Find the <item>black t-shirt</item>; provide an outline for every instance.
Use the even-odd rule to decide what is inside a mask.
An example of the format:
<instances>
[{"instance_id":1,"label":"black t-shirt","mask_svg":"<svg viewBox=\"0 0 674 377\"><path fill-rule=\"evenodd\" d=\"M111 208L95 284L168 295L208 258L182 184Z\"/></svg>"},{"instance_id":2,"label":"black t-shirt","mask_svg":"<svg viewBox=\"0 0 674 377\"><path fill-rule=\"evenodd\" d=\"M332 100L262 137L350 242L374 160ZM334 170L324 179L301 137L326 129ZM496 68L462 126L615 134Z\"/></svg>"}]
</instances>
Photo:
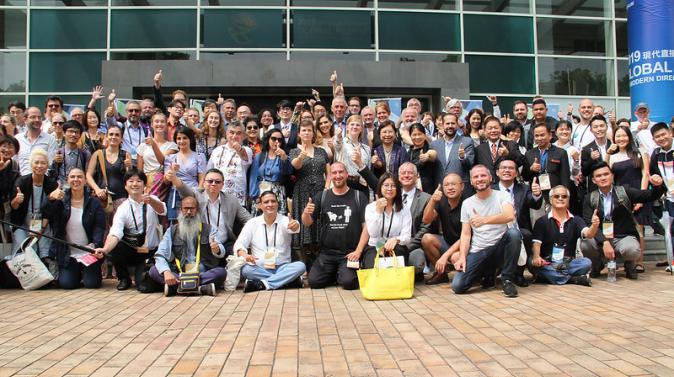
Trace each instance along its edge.
<instances>
[{"instance_id":1,"label":"black t-shirt","mask_svg":"<svg viewBox=\"0 0 674 377\"><path fill-rule=\"evenodd\" d=\"M444 239L450 246L460 239L462 225L460 220L461 215L462 199L457 207L452 209L448 201L447 197L443 195L440 201L436 203L435 210L438 214L440 221Z\"/></svg>"},{"instance_id":2,"label":"black t-shirt","mask_svg":"<svg viewBox=\"0 0 674 377\"><path fill-rule=\"evenodd\" d=\"M319 214L321 221L321 232L320 251L330 253L341 255L345 255L355 250L360 240L362 229L362 225L365 221L365 208L368 203L367 199L363 193L357 190L350 189L345 195L336 195L331 189L317 194L312 198L315 205L315 210L313 216L315 222ZM358 201L355 195L359 195Z\"/></svg>"},{"instance_id":3,"label":"black t-shirt","mask_svg":"<svg viewBox=\"0 0 674 377\"><path fill-rule=\"evenodd\" d=\"M587 226L584 221L579 215L569 219L564 223L563 232L560 232L559 225L556 220L546 215L536 221L533 231L533 241L541 243L540 254L541 258L545 258L551 255L553 246L558 245L564 245L564 256L574 258L576 254L576 244L581 235L582 230Z\"/></svg>"}]
</instances>

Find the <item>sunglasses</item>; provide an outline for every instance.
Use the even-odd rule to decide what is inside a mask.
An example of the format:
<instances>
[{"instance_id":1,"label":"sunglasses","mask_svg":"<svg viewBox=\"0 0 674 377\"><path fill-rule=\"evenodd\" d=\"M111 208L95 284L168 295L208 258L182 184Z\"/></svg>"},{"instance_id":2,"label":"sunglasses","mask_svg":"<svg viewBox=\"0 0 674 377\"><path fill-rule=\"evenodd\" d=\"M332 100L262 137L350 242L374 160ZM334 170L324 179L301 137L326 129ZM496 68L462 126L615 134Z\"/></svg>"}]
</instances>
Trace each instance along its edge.
<instances>
[{"instance_id":1,"label":"sunglasses","mask_svg":"<svg viewBox=\"0 0 674 377\"><path fill-rule=\"evenodd\" d=\"M138 113L142 110L138 109L129 109L128 108L127 113Z\"/></svg>"},{"instance_id":2,"label":"sunglasses","mask_svg":"<svg viewBox=\"0 0 674 377\"><path fill-rule=\"evenodd\" d=\"M276 137L272 136L271 135L270 140L276 142L281 142L282 138L280 137Z\"/></svg>"},{"instance_id":3,"label":"sunglasses","mask_svg":"<svg viewBox=\"0 0 674 377\"><path fill-rule=\"evenodd\" d=\"M565 194L556 194L551 196L554 198L557 199L568 199L569 196Z\"/></svg>"},{"instance_id":4,"label":"sunglasses","mask_svg":"<svg viewBox=\"0 0 674 377\"><path fill-rule=\"evenodd\" d=\"M65 123L62 121L55 121L51 123L54 125L62 125Z\"/></svg>"},{"instance_id":5,"label":"sunglasses","mask_svg":"<svg viewBox=\"0 0 674 377\"><path fill-rule=\"evenodd\" d=\"M224 182L222 180L212 179L207 179L204 181L208 184L220 184Z\"/></svg>"},{"instance_id":6,"label":"sunglasses","mask_svg":"<svg viewBox=\"0 0 674 377\"><path fill-rule=\"evenodd\" d=\"M50 104L48 105L47 106L47 107L52 108L57 108L61 106L58 104Z\"/></svg>"},{"instance_id":7,"label":"sunglasses","mask_svg":"<svg viewBox=\"0 0 674 377\"><path fill-rule=\"evenodd\" d=\"M246 129L249 130L255 130L259 129L259 126L247 126Z\"/></svg>"}]
</instances>

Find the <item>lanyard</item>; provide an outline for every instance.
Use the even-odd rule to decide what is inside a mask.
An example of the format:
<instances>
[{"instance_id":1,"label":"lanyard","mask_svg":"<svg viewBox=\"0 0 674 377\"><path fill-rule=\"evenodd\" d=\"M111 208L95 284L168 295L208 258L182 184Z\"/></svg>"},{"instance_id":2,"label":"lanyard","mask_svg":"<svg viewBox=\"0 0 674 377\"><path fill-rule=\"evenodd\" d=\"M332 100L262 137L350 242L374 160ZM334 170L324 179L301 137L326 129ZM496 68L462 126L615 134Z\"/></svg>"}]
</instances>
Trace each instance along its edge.
<instances>
[{"instance_id":1,"label":"lanyard","mask_svg":"<svg viewBox=\"0 0 674 377\"><path fill-rule=\"evenodd\" d=\"M219 228L219 224L221 212L221 202L218 202L218 212L217 219L216 228ZM210 218L210 200L207 205L207 219L208 223L212 225Z\"/></svg>"},{"instance_id":2,"label":"lanyard","mask_svg":"<svg viewBox=\"0 0 674 377\"><path fill-rule=\"evenodd\" d=\"M135 212L130 202L129 201L129 205L131 212L136 232L138 232L138 227L136 219L134 213ZM145 231L147 222L146 213L146 209L147 205L143 204L142 210L144 223L143 224L143 231Z\"/></svg>"},{"instance_id":3,"label":"lanyard","mask_svg":"<svg viewBox=\"0 0 674 377\"><path fill-rule=\"evenodd\" d=\"M279 223L275 223L274 226L273 246L275 249L276 247L276 235L278 224ZM269 249L268 235L267 232L267 226L268 225L264 224L265 237L266 245L267 249Z\"/></svg>"},{"instance_id":4,"label":"lanyard","mask_svg":"<svg viewBox=\"0 0 674 377\"><path fill-rule=\"evenodd\" d=\"M200 258L200 248L201 244L200 241L202 230L202 228L203 224L200 224L199 231L197 239L196 260L195 266L199 266ZM180 259L176 258L175 257L176 265L180 273L183 273L181 266Z\"/></svg>"},{"instance_id":5,"label":"lanyard","mask_svg":"<svg viewBox=\"0 0 674 377\"><path fill-rule=\"evenodd\" d=\"M139 123L138 130L138 144L136 144L136 146L140 145L142 141L141 138L141 136L143 133L142 127ZM128 138L129 142L131 146L134 146L131 136L131 132L128 132L129 137ZM132 127L131 123L128 123L127 130L129 130L129 131L135 127Z\"/></svg>"},{"instance_id":6,"label":"lanyard","mask_svg":"<svg viewBox=\"0 0 674 377\"><path fill-rule=\"evenodd\" d=\"M394 211L392 209L392 211L389 224L387 233L385 238L388 239L390 235L393 219L394 215ZM384 237L384 233L385 217L385 210L382 214L382 222L381 237Z\"/></svg>"}]
</instances>

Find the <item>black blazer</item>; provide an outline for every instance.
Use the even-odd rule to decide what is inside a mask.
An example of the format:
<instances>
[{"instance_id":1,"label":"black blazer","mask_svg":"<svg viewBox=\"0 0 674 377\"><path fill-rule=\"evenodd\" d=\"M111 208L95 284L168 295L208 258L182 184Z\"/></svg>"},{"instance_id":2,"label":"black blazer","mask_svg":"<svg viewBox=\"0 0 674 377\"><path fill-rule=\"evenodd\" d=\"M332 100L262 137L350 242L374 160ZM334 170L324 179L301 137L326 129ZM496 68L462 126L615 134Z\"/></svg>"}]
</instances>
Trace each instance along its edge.
<instances>
[{"instance_id":1,"label":"black blazer","mask_svg":"<svg viewBox=\"0 0 674 377\"><path fill-rule=\"evenodd\" d=\"M17 196L16 189L18 187L24 195L24 200L17 209L12 209L10 216L11 223L15 225L23 226L27 215L29 203L33 192L32 173L20 177L15 181L13 192L10 200L13 200ZM47 199L48 195L53 191L58 188L58 185L56 179L45 175L43 183L43 191L44 197L42 202L43 209L48 200Z\"/></svg>"},{"instance_id":2,"label":"black blazer","mask_svg":"<svg viewBox=\"0 0 674 377\"><path fill-rule=\"evenodd\" d=\"M497 154L496 160L493 161L489 142L485 141L476 147L475 152L475 164L483 164L489 169L495 182L499 179L496 175L496 167L504 158ZM498 140L498 147L505 145L510 153L505 157L516 161L518 167L524 165L525 159L520 151L517 143L513 141Z\"/></svg>"},{"instance_id":3,"label":"black blazer","mask_svg":"<svg viewBox=\"0 0 674 377\"><path fill-rule=\"evenodd\" d=\"M584 178L585 186L588 192L594 191L598 188L592 181L591 177L592 171L592 167L596 162L605 160L600 156L598 160L593 160L591 157L592 150L598 150L598 144L594 141L581 149L581 171ZM607 143L606 147L607 149L612 145L611 141L607 139Z\"/></svg>"},{"instance_id":4,"label":"black blazer","mask_svg":"<svg viewBox=\"0 0 674 377\"><path fill-rule=\"evenodd\" d=\"M547 164L545 172L549 174L551 188L561 184L571 190L570 174L570 170L567 152L563 149L551 144L548 150ZM534 177L538 177L540 173L531 171L530 168L536 158L537 158L540 163L540 151L538 147L528 150L525 155L525 163L523 167L522 175L526 181L531 182ZM547 201L548 193L548 189L542 193Z\"/></svg>"},{"instance_id":5,"label":"black blazer","mask_svg":"<svg viewBox=\"0 0 674 377\"><path fill-rule=\"evenodd\" d=\"M543 203L543 194L536 200L533 195L529 186L516 182L513 184L514 204L514 209L516 210L517 222L520 229L526 229L533 232L533 228L531 222L530 210L533 209L537 210L540 209ZM493 185L493 189L499 190L500 186L497 183Z\"/></svg>"},{"instance_id":6,"label":"black blazer","mask_svg":"<svg viewBox=\"0 0 674 377\"><path fill-rule=\"evenodd\" d=\"M296 123L291 123L290 135L289 136L287 141L285 145L284 151L288 154L289 154L291 150L297 147L298 141L298 137L299 127ZM281 130L281 123L276 123L278 124L274 124L274 128Z\"/></svg>"}]
</instances>

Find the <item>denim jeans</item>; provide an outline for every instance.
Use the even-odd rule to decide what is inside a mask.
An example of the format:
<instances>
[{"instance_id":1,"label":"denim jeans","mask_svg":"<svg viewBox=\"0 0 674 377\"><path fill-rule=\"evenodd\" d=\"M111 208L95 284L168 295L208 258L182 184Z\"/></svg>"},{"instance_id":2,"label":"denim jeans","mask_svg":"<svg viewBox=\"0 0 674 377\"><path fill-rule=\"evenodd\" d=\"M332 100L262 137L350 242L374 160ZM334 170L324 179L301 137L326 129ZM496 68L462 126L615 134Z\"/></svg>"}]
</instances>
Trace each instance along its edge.
<instances>
[{"instance_id":1,"label":"denim jeans","mask_svg":"<svg viewBox=\"0 0 674 377\"><path fill-rule=\"evenodd\" d=\"M101 260L89 266L85 266L77 262L74 258L70 258L67 267L59 266L59 270L58 283L60 288L65 289L75 289L80 287L82 282L85 288L91 289L96 288L100 288L102 284L102 275L101 266L103 261Z\"/></svg>"},{"instance_id":2,"label":"denim jeans","mask_svg":"<svg viewBox=\"0 0 674 377\"><path fill-rule=\"evenodd\" d=\"M459 271L456 273L452 281L452 288L455 293L459 294L467 292L475 281L481 278L486 273L501 267L501 276L503 281L507 280L514 281L521 247L521 234L519 230L513 227L508 229L496 244L485 249L473 252L469 251L466 259L465 272Z\"/></svg>"},{"instance_id":3,"label":"denim jeans","mask_svg":"<svg viewBox=\"0 0 674 377\"><path fill-rule=\"evenodd\" d=\"M587 274L592 267L592 261L588 258L584 257L582 258L575 258L569 262L568 269L560 270L556 269L553 265L545 265L534 269L536 273L542 276L551 284L562 285L567 283L572 276L581 276Z\"/></svg>"},{"instance_id":4,"label":"denim jeans","mask_svg":"<svg viewBox=\"0 0 674 377\"><path fill-rule=\"evenodd\" d=\"M40 258L44 258L49 256L49 251L52 240L45 237L41 237L38 242L36 242L33 248ZM11 250L16 250L20 245L29 235L29 233L23 230L18 228L13 232L14 243ZM44 234L51 236L51 227L47 227Z\"/></svg>"},{"instance_id":5,"label":"denim jeans","mask_svg":"<svg viewBox=\"0 0 674 377\"><path fill-rule=\"evenodd\" d=\"M242 268L241 273L244 278L251 280L259 280L265 282L268 287L273 290L280 288L296 279L306 271L306 268L303 262L292 262L277 266L277 269L266 269L257 265L253 265L245 264Z\"/></svg>"}]
</instances>

